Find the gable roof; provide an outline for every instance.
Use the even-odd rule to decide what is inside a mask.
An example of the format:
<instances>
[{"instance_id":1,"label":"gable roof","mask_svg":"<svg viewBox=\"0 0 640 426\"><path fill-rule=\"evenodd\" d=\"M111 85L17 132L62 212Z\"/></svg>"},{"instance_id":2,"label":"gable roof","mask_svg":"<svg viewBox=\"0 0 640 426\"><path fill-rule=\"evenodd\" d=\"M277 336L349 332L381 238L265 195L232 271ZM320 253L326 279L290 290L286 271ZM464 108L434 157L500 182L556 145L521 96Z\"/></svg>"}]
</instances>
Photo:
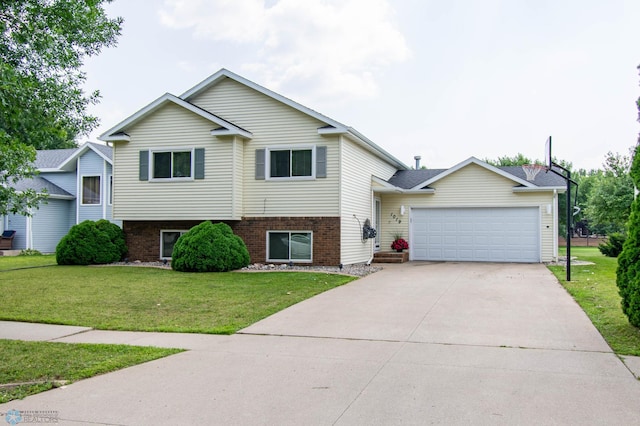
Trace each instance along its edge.
<instances>
[{"instance_id":1,"label":"gable roof","mask_svg":"<svg viewBox=\"0 0 640 426\"><path fill-rule=\"evenodd\" d=\"M522 191L533 190L549 190L556 189L561 190L565 188L565 183L563 179L555 174L551 173L538 173L533 181L526 180L526 175L521 166L508 166L496 167L480 160L474 157L470 158L448 169L398 170L388 181L388 183L403 190L423 190L428 188L428 186L453 173L471 164L475 164L513 181L517 188Z\"/></svg>"},{"instance_id":2,"label":"gable roof","mask_svg":"<svg viewBox=\"0 0 640 426\"><path fill-rule=\"evenodd\" d=\"M217 127L212 130L212 134L221 135L238 135L250 139L253 137L251 133L244 129L224 119L178 97L169 93L164 94L131 116L116 125L99 136L98 139L107 142L126 141L130 141L130 137L126 133L126 129L130 126L136 123L163 106L172 103L196 114L214 123Z\"/></svg>"},{"instance_id":3,"label":"gable roof","mask_svg":"<svg viewBox=\"0 0 640 426\"><path fill-rule=\"evenodd\" d=\"M409 167L356 130L301 104L234 73L223 68L195 86L183 93L180 97L186 100L191 99L203 91L222 81L227 78L231 79L252 89L316 119L326 124L318 129L318 133L327 135L334 134L345 135L355 142L369 151L391 163L397 168L403 170Z\"/></svg>"},{"instance_id":4,"label":"gable roof","mask_svg":"<svg viewBox=\"0 0 640 426\"><path fill-rule=\"evenodd\" d=\"M338 134L346 136L375 155L383 159L399 169L409 169L406 165L399 160L354 129L290 99L223 68L185 92L178 97L167 93L120 123L100 135L98 139L105 141L129 141L130 139L126 132L127 127L151 113L166 102L171 101L214 122L221 128L212 129L212 135L239 135L248 139L252 139L252 133L218 116L195 105L190 102L194 97L226 79L231 79L307 115L312 117L324 123L318 130L319 134Z\"/></svg>"},{"instance_id":5,"label":"gable roof","mask_svg":"<svg viewBox=\"0 0 640 426\"><path fill-rule=\"evenodd\" d=\"M57 171L70 171L75 169L76 163L76 159L81 156L89 150L92 150L110 164L112 164L112 148L107 146L90 142L88 142L77 148L67 149L45 150L38 150L36 153L35 167L40 171L54 172Z\"/></svg>"}]
</instances>

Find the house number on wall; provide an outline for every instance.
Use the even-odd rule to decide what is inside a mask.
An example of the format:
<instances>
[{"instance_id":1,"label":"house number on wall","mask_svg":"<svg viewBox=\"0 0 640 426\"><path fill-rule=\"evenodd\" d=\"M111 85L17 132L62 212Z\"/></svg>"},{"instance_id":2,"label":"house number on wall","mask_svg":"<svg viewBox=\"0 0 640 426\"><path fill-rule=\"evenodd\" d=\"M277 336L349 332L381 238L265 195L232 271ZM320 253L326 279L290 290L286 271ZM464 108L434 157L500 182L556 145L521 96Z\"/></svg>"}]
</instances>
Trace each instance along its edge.
<instances>
[{"instance_id":1,"label":"house number on wall","mask_svg":"<svg viewBox=\"0 0 640 426\"><path fill-rule=\"evenodd\" d=\"M392 218L395 222L399 224L403 222L402 221L395 213L392 213L390 214Z\"/></svg>"}]
</instances>

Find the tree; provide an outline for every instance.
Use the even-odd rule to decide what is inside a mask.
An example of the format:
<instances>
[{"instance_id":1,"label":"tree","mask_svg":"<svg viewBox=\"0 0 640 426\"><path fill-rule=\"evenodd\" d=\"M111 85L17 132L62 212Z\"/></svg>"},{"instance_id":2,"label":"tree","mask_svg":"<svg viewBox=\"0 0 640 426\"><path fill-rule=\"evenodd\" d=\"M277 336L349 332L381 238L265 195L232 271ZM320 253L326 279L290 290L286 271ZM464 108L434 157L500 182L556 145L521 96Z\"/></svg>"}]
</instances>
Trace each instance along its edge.
<instances>
[{"instance_id":1,"label":"tree","mask_svg":"<svg viewBox=\"0 0 640 426\"><path fill-rule=\"evenodd\" d=\"M541 164L541 162L537 160L533 161L529 158L525 156L521 153L516 154L518 155L512 157L506 156L499 157L497 160L485 159L484 161L489 164L499 167L504 166L518 166L532 164Z\"/></svg>"},{"instance_id":2,"label":"tree","mask_svg":"<svg viewBox=\"0 0 640 426\"><path fill-rule=\"evenodd\" d=\"M629 172L631 165L630 157L616 153L608 152L604 164L604 172L596 176L590 186L585 213L592 228L600 228L606 230L607 235L612 232L624 232L629 215L634 192L633 182Z\"/></svg>"},{"instance_id":3,"label":"tree","mask_svg":"<svg viewBox=\"0 0 640 426\"><path fill-rule=\"evenodd\" d=\"M623 246L622 252L618 257L617 280L616 280L621 298L622 309L631 324L640 327L640 200L636 197L632 204L630 217L628 223L627 238ZM636 187L640 187L640 137L636 146L632 164L629 173ZM640 120L640 97L637 103L639 114L639 122Z\"/></svg>"},{"instance_id":4,"label":"tree","mask_svg":"<svg viewBox=\"0 0 640 426\"><path fill-rule=\"evenodd\" d=\"M34 176L35 149L67 148L75 146L75 137L89 133L97 124L97 119L85 113L87 106L97 102L99 95L97 91L86 96L82 89L86 74L81 70L84 58L98 54L103 47L114 45L120 32L122 18L109 19L102 5L112 0L0 0L0 215L11 213L28 214L30 208L37 206L41 196L32 191L18 192L12 187L18 180Z\"/></svg>"}]
</instances>

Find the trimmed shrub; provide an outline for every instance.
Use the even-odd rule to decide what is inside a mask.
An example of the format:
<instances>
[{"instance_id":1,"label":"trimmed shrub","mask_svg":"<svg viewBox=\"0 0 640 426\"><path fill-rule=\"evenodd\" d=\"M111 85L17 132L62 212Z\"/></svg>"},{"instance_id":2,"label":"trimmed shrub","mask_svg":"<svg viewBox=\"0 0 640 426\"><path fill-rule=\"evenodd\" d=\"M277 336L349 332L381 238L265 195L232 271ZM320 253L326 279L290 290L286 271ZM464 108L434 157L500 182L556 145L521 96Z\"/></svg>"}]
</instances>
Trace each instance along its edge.
<instances>
[{"instance_id":1,"label":"trimmed shrub","mask_svg":"<svg viewBox=\"0 0 640 426\"><path fill-rule=\"evenodd\" d=\"M598 248L603 255L610 257L618 257L622 251L623 245L626 239L624 235L620 233L613 233L607 237L607 241L599 244Z\"/></svg>"},{"instance_id":2,"label":"trimmed shrub","mask_svg":"<svg viewBox=\"0 0 640 426\"><path fill-rule=\"evenodd\" d=\"M621 298L622 309L632 325L640 328L640 199L636 198L633 202L631 208L631 213L628 224L628 229L627 238L623 246L623 249L618 258L617 279L617 284ZM637 145L630 173L636 187L640 187L640 145Z\"/></svg>"},{"instance_id":3,"label":"trimmed shrub","mask_svg":"<svg viewBox=\"0 0 640 426\"><path fill-rule=\"evenodd\" d=\"M127 251L124 234L121 228L114 224L104 219L96 222L88 220L82 222L72 227L66 236L63 237L56 247L56 260L59 265L76 265L105 264L118 261L123 258Z\"/></svg>"},{"instance_id":4,"label":"trimmed shrub","mask_svg":"<svg viewBox=\"0 0 640 426\"><path fill-rule=\"evenodd\" d=\"M174 246L171 265L174 270L185 272L223 272L241 268L249 265L250 257L244 241L238 236L234 234L232 230L227 224L221 223L212 224L209 220L194 227L178 239Z\"/></svg>"}]
</instances>

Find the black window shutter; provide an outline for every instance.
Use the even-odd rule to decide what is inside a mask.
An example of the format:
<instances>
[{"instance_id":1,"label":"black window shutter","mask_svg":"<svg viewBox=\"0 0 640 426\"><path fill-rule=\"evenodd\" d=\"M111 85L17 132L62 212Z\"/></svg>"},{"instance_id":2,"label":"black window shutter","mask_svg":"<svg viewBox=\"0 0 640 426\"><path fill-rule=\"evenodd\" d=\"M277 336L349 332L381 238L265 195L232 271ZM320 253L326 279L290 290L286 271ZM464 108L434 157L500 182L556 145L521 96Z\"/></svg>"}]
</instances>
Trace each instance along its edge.
<instances>
[{"instance_id":1,"label":"black window shutter","mask_svg":"<svg viewBox=\"0 0 640 426\"><path fill-rule=\"evenodd\" d=\"M265 149L256 149L255 154L255 180L265 180Z\"/></svg>"},{"instance_id":2,"label":"black window shutter","mask_svg":"<svg viewBox=\"0 0 640 426\"><path fill-rule=\"evenodd\" d=\"M144 181L149 180L149 151L139 151L139 180Z\"/></svg>"},{"instance_id":3,"label":"black window shutter","mask_svg":"<svg viewBox=\"0 0 640 426\"><path fill-rule=\"evenodd\" d=\"M205 148L197 148L194 153L195 157L195 168L194 179L204 179L205 175Z\"/></svg>"},{"instance_id":4,"label":"black window shutter","mask_svg":"<svg viewBox=\"0 0 640 426\"><path fill-rule=\"evenodd\" d=\"M327 174L327 162L326 158L327 146L316 146L316 178L326 178Z\"/></svg>"}]
</instances>

